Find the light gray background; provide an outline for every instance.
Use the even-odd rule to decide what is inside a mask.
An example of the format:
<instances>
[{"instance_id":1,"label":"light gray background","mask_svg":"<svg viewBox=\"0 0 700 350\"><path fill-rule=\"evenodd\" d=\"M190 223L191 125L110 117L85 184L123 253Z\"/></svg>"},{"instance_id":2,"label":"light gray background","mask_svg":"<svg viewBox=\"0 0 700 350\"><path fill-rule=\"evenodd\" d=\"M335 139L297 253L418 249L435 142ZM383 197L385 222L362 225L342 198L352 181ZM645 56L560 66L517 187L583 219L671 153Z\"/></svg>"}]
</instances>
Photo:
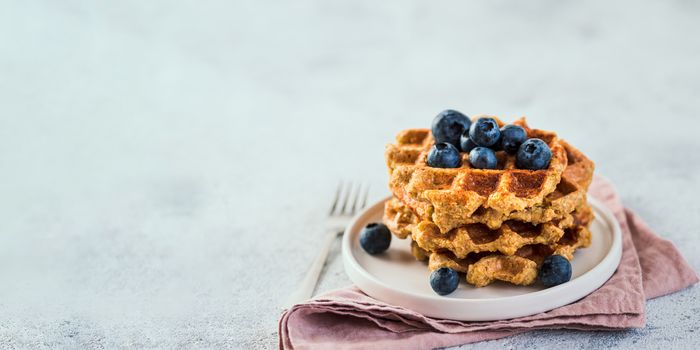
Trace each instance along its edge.
<instances>
[{"instance_id":1,"label":"light gray background","mask_svg":"<svg viewBox=\"0 0 700 350\"><path fill-rule=\"evenodd\" d=\"M370 182L373 200L386 195L383 147L401 128L426 127L441 108L456 108L468 114L491 113L509 120L526 114L534 126L556 130L597 162L598 172L615 181L626 204L641 214L658 233L673 240L695 268L700 271L699 201L700 145L700 4L695 1L638 2L581 1L475 2L318 0L278 2L244 1L130 1L120 2L44 1L3 1L0 17L0 348L220 348L276 348L279 303L297 286L320 244L322 224L333 190L340 179ZM699 348L700 287L649 302L647 328L622 332L540 331L463 348ZM322 291L349 285L336 248L318 290Z\"/></svg>"}]
</instances>

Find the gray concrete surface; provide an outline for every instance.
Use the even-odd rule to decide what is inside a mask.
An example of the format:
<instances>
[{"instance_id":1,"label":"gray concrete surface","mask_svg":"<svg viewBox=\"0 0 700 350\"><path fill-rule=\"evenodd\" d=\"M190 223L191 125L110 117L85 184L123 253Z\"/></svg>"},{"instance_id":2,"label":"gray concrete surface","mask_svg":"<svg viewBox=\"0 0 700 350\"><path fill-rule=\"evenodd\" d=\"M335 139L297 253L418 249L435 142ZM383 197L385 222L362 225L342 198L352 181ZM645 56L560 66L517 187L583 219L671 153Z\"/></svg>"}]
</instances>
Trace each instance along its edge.
<instances>
[{"instance_id":1,"label":"gray concrete surface","mask_svg":"<svg viewBox=\"0 0 700 350\"><path fill-rule=\"evenodd\" d=\"M642 2L574 1L336 1L306 0L285 2L237 1L147 1L101 2L5 1L0 12L0 277L0 348L276 348L278 304L296 287L318 248L325 211L340 178L370 182L374 200L386 194L382 147L402 128L427 126L438 111L449 106L467 113L493 113L508 119L527 114L533 125L558 131L597 162L599 172L616 183L626 204L641 214L662 235L673 240L696 269L700 270L700 177L700 39L700 3L693 1ZM464 347L484 349L587 348L700 348L696 330L700 320L700 287L648 302L647 328L618 332L541 331ZM321 280L319 292L349 284L335 249Z\"/></svg>"}]
</instances>

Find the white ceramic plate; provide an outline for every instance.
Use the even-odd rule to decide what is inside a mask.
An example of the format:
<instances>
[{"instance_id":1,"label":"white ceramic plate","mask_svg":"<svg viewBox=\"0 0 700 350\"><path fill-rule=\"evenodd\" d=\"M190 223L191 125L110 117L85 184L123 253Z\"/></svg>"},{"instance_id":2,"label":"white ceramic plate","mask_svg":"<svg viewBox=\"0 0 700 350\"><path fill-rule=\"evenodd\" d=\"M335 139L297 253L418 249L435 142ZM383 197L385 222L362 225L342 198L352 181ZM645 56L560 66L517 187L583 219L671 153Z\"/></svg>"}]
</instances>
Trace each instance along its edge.
<instances>
[{"instance_id":1,"label":"white ceramic plate","mask_svg":"<svg viewBox=\"0 0 700 350\"><path fill-rule=\"evenodd\" d=\"M343 237L342 250L345 269L351 280L367 294L381 301L411 309L429 317L469 321L499 320L525 316L547 311L573 302L591 293L605 283L613 274L619 263L622 251L621 234L619 226L611 212L596 200L588 199L597 217L590 227L592 234L592 243L590 247L577 250L572 263L573 271L570 282L546 289L536 286L516 286L501 282L480 288L473 287L463 280L456 291L446 296L438 296L431 288L429 282L429 271L425 263L416 261L410 252L410 239L401 240L393 236L391 245L387 252L374 256L363 251L359 244L359 233L366 224L381 221L385 202L388 198L373 205L357 215L348 226Z\"/></svg>"}]
</instances>

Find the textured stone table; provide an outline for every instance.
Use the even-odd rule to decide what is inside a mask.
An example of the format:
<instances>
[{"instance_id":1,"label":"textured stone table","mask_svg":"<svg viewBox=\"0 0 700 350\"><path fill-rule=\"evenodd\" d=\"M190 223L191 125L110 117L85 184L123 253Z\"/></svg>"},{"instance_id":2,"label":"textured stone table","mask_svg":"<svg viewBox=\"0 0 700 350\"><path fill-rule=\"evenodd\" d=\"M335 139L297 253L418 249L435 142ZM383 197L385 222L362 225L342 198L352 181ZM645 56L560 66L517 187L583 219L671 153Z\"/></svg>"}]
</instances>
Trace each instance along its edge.
<instances>
[{"instance_id":1,"label":"textured stone table","mask_svg":"<svg viewBox=\"0 0 700 350\"><path fill-rule=\"evenodd\" d=\"M641 214L660 234L673 240L696 269L700 271L700 140L700 40L700 6L694 1L670 1L662 4L556 1L505 2L333 1L315 0L280 3L214 1L204 2L130 1L106 4L71 1L9 1L0 12L0 277L0 348L275 348L279 303L296 287L318 248L324 216L339 179L371 183L373 200L386 195L383 147L400 128L427 126L438 111L450 107L469 113L492 113L510 119L526 114L534 125L554 129L597 161L598 171L616 183L626 204ZM648 302L647 328L616 332L539 331L462 348L699 348L700 287ZM336 246L322 277L319 292L348 285Z\"/></svg>"}]
</instances>

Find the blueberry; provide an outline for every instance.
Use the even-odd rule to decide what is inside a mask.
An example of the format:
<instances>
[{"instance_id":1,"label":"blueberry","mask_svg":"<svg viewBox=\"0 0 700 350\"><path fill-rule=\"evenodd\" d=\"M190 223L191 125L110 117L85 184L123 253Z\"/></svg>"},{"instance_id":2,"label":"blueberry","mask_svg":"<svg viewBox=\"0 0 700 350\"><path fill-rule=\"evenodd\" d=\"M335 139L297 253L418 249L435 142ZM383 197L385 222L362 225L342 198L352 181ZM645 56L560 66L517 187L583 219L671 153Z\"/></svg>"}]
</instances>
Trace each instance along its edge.
<instances>
[{"instance_id":1,"label":"blueberry","mask_svg":"<svg viewBox=\"0 0 700 350\"><path fill-rule=\"evenodd\" d=\"M436 143L447 142L459 149L460 145L460 137L464 130L468 130L471 124L471 120L463 114L457 111L448 109L441 112L435 117L432 123L432 133Z\"/></svg>"},{"instance_id":2,"label":"blueberry","mask_svg":"<svg viewBox=\"0 0 700 350\"><path fill-rule=\"evenodd\" d=\"M474 122L471 126L469 130L469 136L471 140L479 146L485 147L489 147L495 145L499 141L500 135L500 131L496 122L493 118L480 118Z\"/></svg>"},{"instance_id":3,"label":"blueberry","mask_svg":"<svg viewBox=\"0 0 700 350\"><path fill-rule=\"evenodd\" d=\"M370 223L363 229L360 235L360 244L366 252L373 255L381 253L387 250L391 242L391 234L387 226L381 223Z\"/></svg>"},{"instance_id":4,"label":"blueberry","mask_svg":"<svg viewBox=\"0 0 700 350\"><path fill-rule=\"evenodd\" d=\"M548 167L552 156L549 146L543 140L534 138L535 139L529 139L520 145L516 157L516 166L521 169L536 170L544 169Z\"/></svg>"},{"instance_id":5,"label":"blueberry","mask_svg":"<svg viewBox=\"0 0 700 350\"><path fill-rule=\"evenodd\" d=\"M442 295L446 295L451 293L456 290L459 284L459 276L457 272L450 268L444 267L433 271L430 276L430 283L432 288L437 294Z\"/></svg>"},{"instance_id":6,"label":"blueberry","mask_svg":"<svg viewBox=\"0 0 700 350\"><path fill-rule=\"evenodd\" d=\"M516 154L521 144L526 141L527 137L526 131L522 127L515 125L507 125L500 129L501 135L501 143L500 141L501 148L509 154Z\"/></svg>"},{"instance_id":7,"label":"blueberry","mask_svg":"<svg viewBox=\"0 0 700 350\"><path fill-rule=\"evenodd\" d=\"M461 157L458 149L454 146L452 144L443 142L433 145L428 154L427 159L427 164L432 167L443 168L456 168L460 167L461 163Z\"/></svg>"},{"instance_id":8,"label":"blueberry","mask_svg":"<svg viewBox=\"0 0 700 350\"><path fill-rule=\"evenodd\" d=\"M570 280L572 273L572 268L570 262L564 257L560 255L554 255L546 257L539 271L538 278L545 287L552 287L566 282Z\"/></svg>"},{"instance_id":9,"label":"blueberry","mask_svg":"<svg viewBox=\"0 0 700 350\"><path fill-rule=\"evenodd\" d=\"M461 150L468 153L474 148L478 146L469 138L469 130L465 130L460 139L460 142Z\"/></svg>"},{"instance_id":10,"label":"blueberry","mask_svg":"<svg viewBox=\"0 0 700 350\"><path fill-rule=\"evenodd\" d=\"M495 169L497 165L497 158L494 151L488 148L484 147L475 147L469 154L469 162L473 168L482 169Z\"/></svg>"}]
</instances>

